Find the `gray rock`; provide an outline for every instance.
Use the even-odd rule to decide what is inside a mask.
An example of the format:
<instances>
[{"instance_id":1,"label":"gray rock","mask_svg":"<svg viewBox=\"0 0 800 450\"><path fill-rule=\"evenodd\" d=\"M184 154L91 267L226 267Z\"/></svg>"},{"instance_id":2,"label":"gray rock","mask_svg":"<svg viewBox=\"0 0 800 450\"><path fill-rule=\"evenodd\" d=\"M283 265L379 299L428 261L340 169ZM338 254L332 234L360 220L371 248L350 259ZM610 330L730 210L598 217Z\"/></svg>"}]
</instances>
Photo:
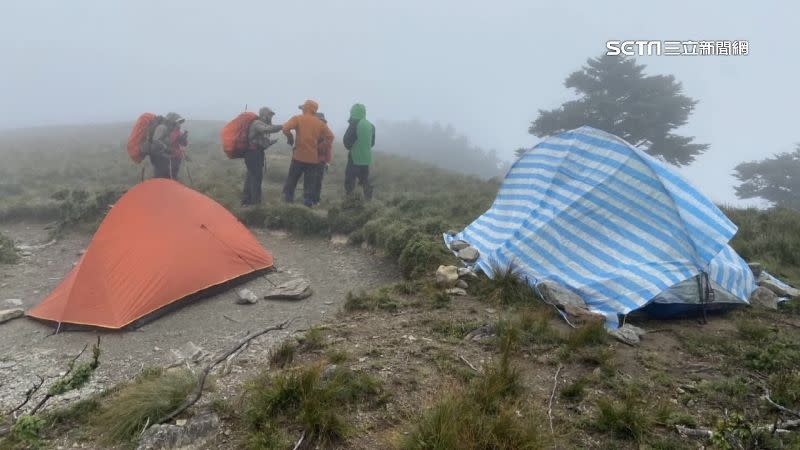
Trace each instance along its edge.
<instances>
[{"instance_id":1,"label":"gray rock","mask_svg":"<svg viewBox=\"0 0 800 450\"><path fill-rule=\"evenodd\" d=\"M568 317L569 321L574 325L580 325L592 322L605 322L605 316L591 311L583 307L579 307L568 304L561 307L564 312Z\"/></svg>"},{"instance_id":2,"label":"gray rock","mask_svg":"<svg viewBox=\"0 0 800 450\"><path fill-rule=\"evenodd\" d=\"M456 282L455 287L463 289L467 289L469 287L467 282L463 280L460 279Z\"/></svg>"},{"instance_id":3,"label":"gray rock","mask_svg":"<svg viewBox=\"0 0 800 450\"><path fill-rule=\"evenodd\" d=\"M800 297L800 290L796 289L792 287L785 287L780 286L772 280L767 279L763 279L758 281L758 285L766 288L770 290L774 293L779 297L783 297L794 298Z\"/></svg>"},{"instance_id":4,"label":"gray rock","mask_svg":"<svg viewBox=\"0 0 800 450\"><path fill-rule=\"evenodd\" d=\"M20 307L23 305L23 301L20 299L7 299L3 301L8 306L13 308Z\"/></svg>"},{"instance_id":5,"label":"gray rock","mask_svg":"<svg viewBox=\"0 0 800 450\"><path fill-rule=\"evenodd\" d=\"M470 246L460 250L457 255L459 258L469 263L472 263L478 260L480 253L475 247Z\"/></svg>"},{"instance_id":6,"label":"gray rock","mask_svg":"<svg viewBox=\"0 0 800 450\"><path fill-rule=\"evenodd\" d=\"M0 310L0 324L23 316L24 314L24 310L20 308L15 308L11 309Z\"/></svg>"},{"instance_id":7,"label":"gray rock","mask_svg":"<svg viewBox=\"0 0 800 450\"><path fill-rule=\"evenodd\" d=\"M778 296L771 290L766 287L760 286L751 293L749 300L751 305L773 310L778 310Z\"/></svg>"},{"instance_id":8,"label":"gray rock","mask_svg":"<svg viewBox=\"0 0 800 450\"><path fill-rule=\"evenodd\" d=\"M461 240L455 240L450 243L450 249L457 252L461 250L470 246L470 244L465 241Z\"/></svg>"},{"instance_id":9,"label":"gray rock","mask_svg":"<svg viewBox=\"0 0 800 450\"><path fill-rule=\"evenodd\" d=\"M608 331L612 336L624 343L631 345L637 345L640 343L640 339L646 332L646 331L638 327L628 324L626 324L621 327L613 330Z\"/></svg>"},{"instance_id":10,"label":"gray rock","mask_svg":"<svg viewBox=\"0 0 800 450\"><path fill-rule=\"evenodd\" d=\"M546 302L561 307L563 310L567 305L578 308L587 309L586 305L582 298L578 295L555 282L551 281L545 281L538 284L537 287Z\"/></svg>"},{"instance_id":11,"label":"gray rock","mask_svg":"<svg viewBox=\"0 0 800 450\"><path fill-rule=\"evenodd\" d=\"M488 324L480 327L471 331L465 335L464 339L466 340L480 342L486 341L492 339L496 336L497 332L495 325Z\"/></svg>"},{"instance_id":12,"label":"gray rock","mask_svg":"<svg viewBox=\"0 0 800 450\"><path fill-rule=\"evenodd\" d=\"M204 414L192 418L183 426L167 424L155 425L147 429L144 433L136 450L155 450L181 448L190 446L194 447L199 446L199 441L212 435L220 424L220 419L214 414Z\"/></svg>"},{"instance_id":13,"label":"gray rock","mask_svg":"<svg viewBox=\"0 0 800 450\"><path fill-rule=\"evenodd\" d=\"M237 297L236 304L254 304L258 302L258 296L249 289L241 289L237 291Z\"/></svg>"},{"instance_id":14,"label":"gray rock","mask_svg":"<svg viewBox=\"0 0 800 450\"><path fill-rule=\"evenodd\" d=\"M748 264L748 265L756 279L760 276L763 270L762 264L757 262L753 262Z\"/></svg>"},{"instance_id":15,"label":"gray rock","mask_svg":"<svg viewBox=\"0 0 800 450\"><path fill-rule=\"evenodd\" d=\"M453 287L458 280L458 271L457 267L453 266L448 266L440 265L436 272L436 281L439 286L448 287Z\"/></svg>"},{"instance_id":16,"label":"gray rock","mask_svg":"<svg viewBox=\"0 0 800 450\"><path fill-rule=\"evenodd\" d=\"M287 300L300 300L310 297L313 293L308 280L297 278L283 283L272 289L264 298L267 299L278 300L282 299Z\"/></svg>"},{"instance_id":17,"label":"gray rock","mask_svg":"<svg viewBox=\"0 0 800 450\"><path fill-rule=\"evenodd\" d=\"M185 344L179 349L173 349L171 350L174 355L179 362L187 361L188 362L195 362L199 361L205 357L206 353L202 348L190 341Z\"/></svg>"},{"instance_id":18,"label":"gray rock","mask_svg":"<svg viewBox=\"0 0 800 450\"><path fill-rule=\"evenodd\" d=\"M458 268L458 270L457 270L459 278L468 278L477 279L478 275L472 270L468 268Z\"/></svg>"},{"instance_id":19,"label":"gray rock","mask_svg":"<svg viewBox=\"0 0 800 450\"><path fill-rule=\"evenodd\" d=\"M455 288L451 288L446 290L445 292L449 295L456 296L465 296L467 295L467 291L465 289L456 287Z\"/></svg>"}]
</instances>

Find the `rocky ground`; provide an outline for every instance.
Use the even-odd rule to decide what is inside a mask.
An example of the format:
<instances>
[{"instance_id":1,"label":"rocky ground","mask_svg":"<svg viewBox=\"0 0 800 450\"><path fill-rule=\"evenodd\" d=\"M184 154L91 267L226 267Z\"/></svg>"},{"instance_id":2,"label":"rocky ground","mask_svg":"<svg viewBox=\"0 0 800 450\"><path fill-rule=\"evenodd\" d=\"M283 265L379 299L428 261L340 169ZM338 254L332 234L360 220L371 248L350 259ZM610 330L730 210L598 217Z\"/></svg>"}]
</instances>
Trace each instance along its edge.
<instances>
[{"instance_id":1,"label":"rocky ground","mask_svg":"<svg viewBox=\"0 0 800 450\"><path fill-rule=\"evenodd\" d=\"M263 278L257 278L229 291L185 306L132 331L62 331L55 335L51 325L23 317L0 324L0 410L5 411L23 401L26 392L40 375L50 382L66 370L67 363L87 344L91 345L100 336L102 349L101 364L89 386L52 401L52 407L127 380L147 366L167 366L179 360L181 351L191 353L198 347L206 356L225 349L246 333L293 318L287 330L263 337L254 347L267 347L297 330L307 329L338 310L348 292L391 283L396 270L381 258L364 250L317 238L297 238L280 231L255 230L254 235L273 253L278 271ZM48 245L48 232L41 224L2 225L2 232L26 248L22 261L15 265L0 265L0 309L15 307L30 308L46 296L71 269L90 240L88 235L71 234ZM260 300L253 304L237 304L237 289L246 288L262 298L276 284L299 278L308 279L314 294L303 300Z\"/></svg>"}]
</instances>

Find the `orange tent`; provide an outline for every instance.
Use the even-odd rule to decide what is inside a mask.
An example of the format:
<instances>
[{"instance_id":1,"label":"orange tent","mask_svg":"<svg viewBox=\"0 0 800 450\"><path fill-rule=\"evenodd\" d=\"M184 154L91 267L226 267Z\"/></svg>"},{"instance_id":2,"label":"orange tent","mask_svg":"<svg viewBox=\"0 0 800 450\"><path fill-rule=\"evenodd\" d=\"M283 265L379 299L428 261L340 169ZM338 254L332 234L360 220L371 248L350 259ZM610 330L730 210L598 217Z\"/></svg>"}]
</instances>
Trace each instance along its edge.
<instances>
[{"instance_id":1,"label":"orange tent","mask_svg":"<svg viewBox=\"0 0 800 450\"><path fill-rule=\"evenodd\" d=\"M209 198L174 181L166 179L152 179L135 186L116 203L100 226L80 261L52 293L27 313L31 317L51 321L119 329L165 306L203 290L274 265L272 256L236 218L223 207Z\"/></svg>"}]
</instances>

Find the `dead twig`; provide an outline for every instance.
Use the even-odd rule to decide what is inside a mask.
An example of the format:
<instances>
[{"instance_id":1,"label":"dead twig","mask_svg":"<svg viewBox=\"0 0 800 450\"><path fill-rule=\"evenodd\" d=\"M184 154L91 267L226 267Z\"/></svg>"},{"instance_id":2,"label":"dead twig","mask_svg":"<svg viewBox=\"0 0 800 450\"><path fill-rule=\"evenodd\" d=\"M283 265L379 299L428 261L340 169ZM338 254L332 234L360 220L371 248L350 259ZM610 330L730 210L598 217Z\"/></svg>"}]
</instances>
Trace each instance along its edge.
<instances>
[{"instance_id":1,"label":"dead twig","mask_svg":"<svg viewBox=\"0 0 800 450\"><path fill-rule=\"evenodd\" d=\"M475 366L466 359L463 355L459 355L459 359L461 360L473 370L476 372L480 372Z\"/></svg>"},{"instance_id":2,"label":"dead twig","mask_svg":"<svg viewBox=\"0 0 800 450\"><path fill-rule=\"evenodd\" d=\"M59 378L65 379L69 376L73 369L76 361L79 359L88 347L88 344L85 344L81 351L74 357L73 357L68 365L68 368L65 374ZM48 392L40 401L30 412L29 415L33 415L40 409L41 409L48 400L54 396ZM98 337L98 347L99 345L99 335Z\"/></svg>"},{"instance_id":3,"label":"dead twig","mask_svg":"<svg viewBox=\"0 0 800 450\"><path fill-rule=\"evenodd\" d=\"M41 388L45 381L45 379L37 374L34 375L38 378L38 384L36 383L29 389L25 392L25 400L6 414L15 419L15 413L17 412L28 403L36 392Z\"/></svg>"},{"instance_id":4,"label":"dead twig","mask_svg":"<svg viewBox=\"0 0 800 450\"><path fill-rule=\"evenodd\" d=\"M241 323L241 321L240 321L228 316L229 315L223 315L224 318L235 323Z\"/></svg>"},{"instance_id":5,"label":"dead twig","mask_svg":"<svg viewBox=\"0 0 800 450\"><path fill-rule=\"evenodd\" d=\"M305 437L305 432L304 430L299 439L293 448L293 450L298 450L303 442Z\"/></svg>"},{"instance_id":6,"label":"dead twig","mask_svg":"<svg viewBox=\"0 0 800 450\"><path fill-rule=\"evenodd\" d=\"M218 356L207 365L201 374L199 380L192 396L188 399L175 410L155 422L158 424L162 424L174 418L182 413L199 400L202 394L206 379L213 368L219 364L252 340L260 336L270 332L284 329L290 323L295 319L290 319L278 325L265 328L241 339L230 349Z\"/></svg>"},{"instance_id":7,"label":"dead twig","mask_svg":"<svg viewBox=\"0 0 800 450\"><path fill-rule=\"evenodd\" d=\"M771 398L769 389L764 388L766 394L762 398L766 401L771 405L782 412L800 418L800 412L795 411L785 407L777 403L773 400Z\"/></svg>"},{"instance_id":8,"label":"dead twig","mask_svg":"<svg viewBox=\"0 0 800 450\"><path fill-rule=\"evenodd\" d=\"M556 372L554 376L554 382L552 391L549 399L548 410L549 423L551 434L554 434L553 420L552 413L552 405L554 397L556 392L558 381L558 376L563 367L562 365L559 365Z\"/></svg>"},{"instance_id":9,"label":"dead twig","mask_svg":"<svg viewBox=\"0 0 800 450\"><path fill-rule=\"evenodd\" d=\"M238 350L229 356L226 360L224 368L222 372L223 375L226 375L230 373L234 360L245 350L249 347L249 342L243 346Z\"/></svg>"}]
</instances>

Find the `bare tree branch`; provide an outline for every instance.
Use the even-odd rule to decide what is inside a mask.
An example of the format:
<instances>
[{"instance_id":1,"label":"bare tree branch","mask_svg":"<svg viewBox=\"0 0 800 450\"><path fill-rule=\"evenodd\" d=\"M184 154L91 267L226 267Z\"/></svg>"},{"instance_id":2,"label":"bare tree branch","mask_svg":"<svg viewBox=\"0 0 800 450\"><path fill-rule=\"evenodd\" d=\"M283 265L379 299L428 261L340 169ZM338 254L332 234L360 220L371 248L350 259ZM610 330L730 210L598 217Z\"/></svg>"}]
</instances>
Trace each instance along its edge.
<instances>
[{"instance_id":1,"label":"bare tree branch","mask_svg":"<svg viewBox=\"0 0 800 450\"><path fill-rule=\"evenodd\" d=\"M219 364L245 345L254 339L269 332L283 329L295 319L290 319L278 325L269 327L256 332L239 340L232 348L218 356L206 366L202 373L192 396L188 399L176 409L154 423L161 424L171 420L185 411L201 398L206 378L214 367Z\"/></svg>"}]
</instances>

